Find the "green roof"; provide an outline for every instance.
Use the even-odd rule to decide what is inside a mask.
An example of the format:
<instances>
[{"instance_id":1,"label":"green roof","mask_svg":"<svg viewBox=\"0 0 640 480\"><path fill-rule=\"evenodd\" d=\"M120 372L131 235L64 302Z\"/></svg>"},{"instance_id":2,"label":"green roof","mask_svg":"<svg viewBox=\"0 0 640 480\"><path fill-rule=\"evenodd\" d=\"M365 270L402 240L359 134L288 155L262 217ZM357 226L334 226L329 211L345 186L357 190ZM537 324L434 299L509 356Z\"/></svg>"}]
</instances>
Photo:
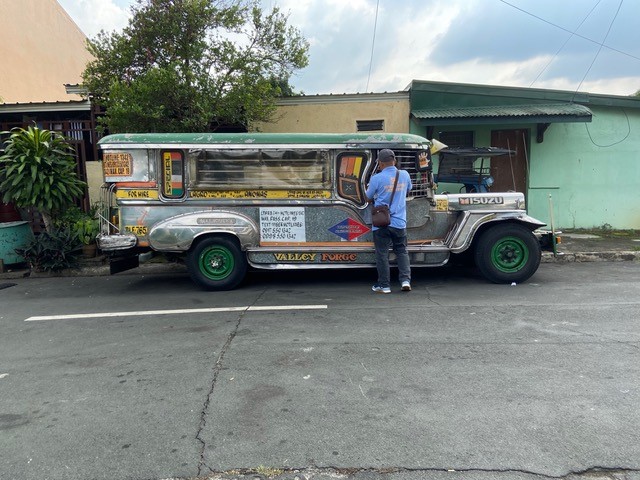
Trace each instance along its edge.
<instances>
[{"instance_id":1,"label":"green roof","mask_svg":"<svg viewBox=\"0 0 640 480\"><path fill-rule=\"evenodd\" d=\"M387 146L416 145L430 145L429 141L422 137L415 135L403 133L308 133L136 133L134 134L114 134L103 137L99 142L100 147L130 146L134 144L149 145L228 145L247 147L257 145L286 145L290 144L301 145L366 145L370 146L381 145Z\"/></svg>"},{"instance_id":2,"label":"green roof","mask_svg":"<svg viewBox=\"0 0 640 480\"><path fill-rule=\"evenodd\" d=\"M512 123L516 122L539 123L570 122L591 122L592 112L586 106L570 103L552 104L503 105L417 109L411 112L412 116L423 123L427 123L431 125L456 123L454 121L467 123Z\"/></svg>"}]
</instances>

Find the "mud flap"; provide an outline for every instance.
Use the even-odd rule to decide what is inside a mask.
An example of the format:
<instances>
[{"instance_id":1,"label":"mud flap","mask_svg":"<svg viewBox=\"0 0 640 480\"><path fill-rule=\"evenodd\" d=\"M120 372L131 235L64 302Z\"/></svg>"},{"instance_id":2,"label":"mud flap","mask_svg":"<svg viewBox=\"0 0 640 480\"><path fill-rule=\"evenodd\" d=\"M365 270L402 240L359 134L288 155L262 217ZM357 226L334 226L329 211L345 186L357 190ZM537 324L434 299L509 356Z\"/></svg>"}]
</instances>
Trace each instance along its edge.
<instances>
[{"instance_id":1,"label":"mud flap","mask_svg":"<svg viewBox=\"0 0 640 480\"><path fill-rule=\"evenodd\" d=\"M139 255L132 255L134 256L120 257L115 257L110 260L110 273L111 275L119 273L128 270L139 267Z\"/></svg>"}]
</instances>

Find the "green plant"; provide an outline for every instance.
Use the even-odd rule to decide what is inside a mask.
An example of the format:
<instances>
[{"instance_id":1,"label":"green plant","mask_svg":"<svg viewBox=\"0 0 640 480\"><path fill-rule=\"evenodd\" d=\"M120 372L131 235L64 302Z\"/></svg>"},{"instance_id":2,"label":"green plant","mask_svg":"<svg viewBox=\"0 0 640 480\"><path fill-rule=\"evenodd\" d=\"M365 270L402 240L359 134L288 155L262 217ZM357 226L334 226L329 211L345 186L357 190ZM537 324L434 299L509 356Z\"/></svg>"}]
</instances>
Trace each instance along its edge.
<instances>
[{"instance_id":1,"label":"green plant","mask_svg":"<svg viewBox=\"0 0 640 480\"><path fill-rule=\"evenodd\" d=\"M37 208L42 215L47 231L51 232L53 228L52 218L57 212L61 212L73 204L74 199L79 198L83 195L86 184L77 177L74 151L63 136L51 131L30 126L26 129L17 127L8 132L0 132L9 136L4 143L4 151L0 157L0 192L3 192L2 201L6 203L13 202L17 207Z\"/></svg>"},{"instance_id":2,"label":"green plant","mask_svg":"<svg viewBox=\"0 0 640 480\"><path fill-rule=\"evenodd\" d=\"M38 235L24 248L20 249L16 249L16 252L26 260L35 271L40 272L52 271L57 272L68 268L72 268L78 265L77 253L78 249L78 240L76 235L68 229L62 229L51 233L47 232L43 232Z\"/></svg>"},{"instance_id":3,"label":"green plant","mask_svg":"<svg viewBox=\"0 0 640 480\"><path fill-rule=\"evenodd\" d=\"M61 214L57 215L53 223L55 227L60 230L65 229L70 229L73 234L75 234L79 242L84 245L88 245L94 243L100 228L99 221L97 217L97 213L100 209L100 204L94 204L88 213L86 213L76 205L71 206Z\"/></svg>"},{"instance_id":4,"label":"green plant","mask_svg":"<svg viewBox=\"0 0 640 480\"><path fill-rule=\"evenodd\" d=\"M80 242L84 245L88 245L95 242L97 234L99 233L99 223L97 219L89 217L87 217L78 220L71 225L72 230Z\"/></svg>"}]
</instances>

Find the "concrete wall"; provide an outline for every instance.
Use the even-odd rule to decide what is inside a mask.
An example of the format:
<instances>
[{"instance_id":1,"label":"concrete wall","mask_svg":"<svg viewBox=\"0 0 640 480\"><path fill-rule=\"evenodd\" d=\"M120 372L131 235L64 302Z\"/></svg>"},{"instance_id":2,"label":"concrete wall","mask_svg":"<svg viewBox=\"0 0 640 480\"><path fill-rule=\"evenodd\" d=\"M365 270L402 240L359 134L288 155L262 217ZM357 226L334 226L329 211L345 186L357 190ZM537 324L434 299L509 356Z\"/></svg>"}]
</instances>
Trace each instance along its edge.
<instances>
[{"instance_id":1,"label":"concrete wall","mask_svg":"<svg viewBox=\"0 0 640 480\"><path fill-rule=\"evenodd\" d=\"M304 96L281 99L278 103L277 110L271 123L258 123L252 126L251 130L268 133L286 133L290 132L313 133L348 133L357 131L356 120L384 120L384 132L393 132L406 133L409 129L409 92L396 92L398 93L379 94L320 95L309 97Z\"/></svg>"},{"instance_id":2,"label":"concrete wall","mask_svg":"<svg viewBox=\"0 0 640 480\"><path fill-rule=\"evenodd\" d=\"M102 161L92 161L86 163L87 179L89 189L89 193L90 205L100 202L100 186L104 183L102 171Z\"/></svg>"}]
</instances>

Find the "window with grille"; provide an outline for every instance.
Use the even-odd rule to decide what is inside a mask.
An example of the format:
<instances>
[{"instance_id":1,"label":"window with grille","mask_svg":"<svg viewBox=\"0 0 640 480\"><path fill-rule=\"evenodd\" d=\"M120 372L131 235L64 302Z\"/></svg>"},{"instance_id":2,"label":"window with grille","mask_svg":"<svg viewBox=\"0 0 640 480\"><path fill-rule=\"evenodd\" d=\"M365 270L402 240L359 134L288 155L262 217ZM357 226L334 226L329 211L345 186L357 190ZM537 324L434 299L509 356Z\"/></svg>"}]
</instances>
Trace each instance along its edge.
<instances>
[{"instance_id":1,"label":"window with grille","mask_svg":"<svg viewBox=\"0 0 640 480\"><path fill-rule=\"evenodd\" d=\"M474 147L474 131L446 131L444 132L439 132L439 141L445 144L449 147Z\"/></svg>"}]
</instances>

